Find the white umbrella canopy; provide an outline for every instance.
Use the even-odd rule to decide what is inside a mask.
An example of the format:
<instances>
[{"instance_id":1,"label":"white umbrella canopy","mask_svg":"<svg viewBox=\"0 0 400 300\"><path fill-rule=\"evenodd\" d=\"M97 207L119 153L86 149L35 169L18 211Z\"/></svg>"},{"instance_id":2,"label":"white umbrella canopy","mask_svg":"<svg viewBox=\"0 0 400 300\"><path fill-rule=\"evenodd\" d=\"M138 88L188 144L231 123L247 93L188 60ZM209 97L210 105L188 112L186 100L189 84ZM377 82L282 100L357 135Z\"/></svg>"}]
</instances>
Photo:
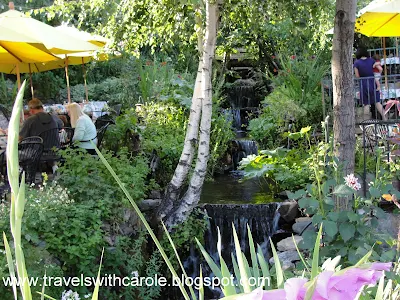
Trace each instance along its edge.
<instances>
[{"instance_id":1,"label":"white umbrella canopy","mask_svg":"<svg viewBox=\"0 0 400 300\"><path fill-rule=\"evenodd\" d=\"M6 35L1 37L2 40L10 42L22 42L24 37L29 37L34 40L41 43L53 54L67 54L76 52L93 51L100 49L97 45L86 41L64 32L28 16L11 8L10 10L0 14L0 33Z\"/></svg>"}]
</instances>

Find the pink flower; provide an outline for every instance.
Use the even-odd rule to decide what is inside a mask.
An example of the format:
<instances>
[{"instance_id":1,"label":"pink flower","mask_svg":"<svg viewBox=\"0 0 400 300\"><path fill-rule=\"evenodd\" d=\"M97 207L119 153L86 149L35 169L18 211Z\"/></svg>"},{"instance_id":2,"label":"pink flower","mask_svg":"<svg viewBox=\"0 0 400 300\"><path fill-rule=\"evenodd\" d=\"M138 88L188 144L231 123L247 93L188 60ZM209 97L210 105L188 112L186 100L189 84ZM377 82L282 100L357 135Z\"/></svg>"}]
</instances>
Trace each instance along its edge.
<instances>
[{"instance_id":1,"label":"pink flower","mask_svg":"<svg viewBox=\"0 0 400 300\"><path fill-rule=\"evenodd\" d=\"M383 276L384 271L388 271L391 269L392 263L372 263L369 268L350 268L343 272L335 273L332 271L325 271L319 274L317 278L317 284L311 300L350 300L355 298L364 285L375 285L379 279ZM284 289L279 289L267 291L264 291L260 288L255 290L251 293L236 299L245 300L304 300L307 289L305 285L308 281L306 278L291 278L286 281L284 285Z\"/></svg>"},{"instance_id":2,"label":"pink flower","mask_svg":"<svg viewBox=\"0 0 400 300\"><path fill-rule=\"evenodd\" d=\"M358 181L358 179L353 175L355 174L350 174L345 177L344 177L346 185L351 188L357 191L361 189L361 185Z\"/></svg>"}]
</instances>

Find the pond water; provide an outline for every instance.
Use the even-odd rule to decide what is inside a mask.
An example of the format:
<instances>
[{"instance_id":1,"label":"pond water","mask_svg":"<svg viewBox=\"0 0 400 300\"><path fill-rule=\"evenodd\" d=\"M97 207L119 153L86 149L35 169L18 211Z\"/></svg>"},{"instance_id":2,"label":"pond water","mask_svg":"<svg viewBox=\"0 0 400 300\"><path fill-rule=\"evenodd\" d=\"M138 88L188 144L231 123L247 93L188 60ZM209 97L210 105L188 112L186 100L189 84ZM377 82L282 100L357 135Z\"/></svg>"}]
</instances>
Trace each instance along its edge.
<instances>
[{"instance_id":1,"label":"pond water","mask_svg":"<svg viewBox=\"0 0 400 300\"><path fill-rule=\"evenodd\" d=\"M200 204L262 204L281 201L281 199L274 197L272 192L271 192L267 181L263 178L240 181L243 177L243 173L240 171L234 171L227 174L215 176L214 181L204 183L200 200Z\"/></svg>"}]
</instances>

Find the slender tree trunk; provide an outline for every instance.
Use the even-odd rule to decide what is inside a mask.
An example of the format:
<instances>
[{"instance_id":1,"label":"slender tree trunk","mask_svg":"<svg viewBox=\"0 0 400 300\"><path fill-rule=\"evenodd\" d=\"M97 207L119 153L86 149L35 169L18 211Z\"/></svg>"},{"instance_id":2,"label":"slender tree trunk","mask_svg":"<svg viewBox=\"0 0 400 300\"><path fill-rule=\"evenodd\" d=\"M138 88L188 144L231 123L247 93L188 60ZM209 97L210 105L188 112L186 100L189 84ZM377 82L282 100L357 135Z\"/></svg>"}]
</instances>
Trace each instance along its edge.
<instances>
[{"instance_id":1,"label":"slender tree trunk","mask_svg":"<svg viewBox=\"0 0 400 300\"><path fill-rule=\"evenodd\" d=\"M356 0L337 0L332 54L333 103L334 123L334 134L335 154L341 163L343 163L343 176L354 172L355 152L355 125L353 75L353 48L356 8ZM340 198L336 202L336 207L344 210L347 206L348 199Z\"/></svg>"},{"instance_id":2,"label":"slender tree trunk","mask_svg":"<svg viewBox=\"0 0 400 300\"><path fill-rule=\"evenodd\" d=\"M206 2L206 25L205 44L202 57L203 59L202 66L203 64L201 86L202 102L201 109L202 111L200 127L200 139L198 148L196 166L190 181L189 187L184 196L177 204L172 212L166 219L166 224L170 226L184 221L199 201L202 187L206 174L209 154L212 107L212 87L211 83L212 63L214 56L216 40L218 17L218 3L212 3L208 0Z\"/></svg>"},{"instance_id":3,"label":"slender tree trunk","mask_svg":"<svg viewBox=\"0 0 400 300\"><path fill-rule=\"evenodd\" d=\"M201 56L199 62L190 111L188 125L185 138L184 147L178 164L171 180L167 187L163 200L158 210L157 215L158 219L162 219L171 212L180 195L182 187L187 178L189 172L191 168L192 163L198 140L200 120L201 119L202 99L202 95L201 91L202 81L203 61L202 57L203 53L203 38L201 14L201 9L197 8L195 12L196 18L196 29L198 37L198 49Z\"/></svg>"}]
</instances>

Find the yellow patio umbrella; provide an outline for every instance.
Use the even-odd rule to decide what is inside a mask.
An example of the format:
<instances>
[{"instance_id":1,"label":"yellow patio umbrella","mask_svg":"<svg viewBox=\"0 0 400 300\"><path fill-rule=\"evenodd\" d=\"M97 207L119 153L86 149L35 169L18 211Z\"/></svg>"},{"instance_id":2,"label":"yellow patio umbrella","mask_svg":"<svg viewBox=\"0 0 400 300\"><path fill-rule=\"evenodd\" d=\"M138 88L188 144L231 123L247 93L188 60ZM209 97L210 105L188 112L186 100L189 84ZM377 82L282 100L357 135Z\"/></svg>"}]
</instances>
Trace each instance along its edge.
<instances>
[{"instance_id":1,"label":"yellow patio umbrella","mask_svg":"<svg viewBox=\"0 0 400 300\"><path fill-rule=\"evenodd\" d=\"M70 94L70 89L68 71L68 66L81 64L82 65L84 81L85 90L86 98L86 102L88 102L88 93L86 77L86 72L84 64L90 61L95 59L99 61L103 61L108 59L108 55L103 53L85 52L80 53L76 53L65 55L64 64L66 76L67 84L67 88L68 102L71 103ZM110 41L102 36L97 35L93 35L89 33L82 31L72 26L68 26L63 25L55 28L60 31L74 36L80 39L94 44L102 48Z\"/></svg>"},{"instance_id":2,"label":"yellow patio umbrella","mask_svg":"<svg viewBox=\"0 0 400 300\"><path fill-rule=\"evenodd\" d=\"M14 10L14 4L10 2L10 10L0 14L0 64L15 65L17 77L19 87L20 86L19 65L22 63L36 63L45 62L60 59L53 54L67 54L85 51L94 51L100 49L95 44L81 40L61 31L57 30L53 27L34 19Z\"/></svg>"},{"instance_id":3,"label":"yellow patio umbrella","mask_svg":"<svg viewBox=\"0 0 400 300\"><path fill-rule=\"evenodd\" d=\"M82 31L76 28L76 27L65 25L60 25L62 26L54 27L58 30L67 34L71 35L84 41L92 43L100 47L104 47L109 41L108 39L101 36Z\"/></svg>"},{"instance_id":4,"label":"yellow patio umbrella","mask_svg":"<svg viewBox=\"0 0 400 300\"><path fill-rule=\"evenodd\" d=\"M104 61L109 59L108 55L104 53L84 52L70 54L65 57L60 55L56 55L57 60L47 62L39 63L19 63L19 73L28 73L31 75L32 73L43 72L56 69L63 68L65 69L66 73L68 100L70 103L70 92L68 72L68 65L82 65L83 71L85 89L86 97L86 101L88 101L88 92L86 78L86 71L83 65L91 61ZM10 74L17 74L18 72L16 65L4 64L0 62L0 72ZM31 89L32 95L34 94L33 89L32 80L32 76L30 76Z\"/></svg>"},{"instance_id":5,"label":"yellow patio umbrella","mask_svg":"<svg viewBox=\"0 0 400 300\"><path fill-rule=\"evenodd\" d=\"M377 0L373 1L359 12L358 17L356 21L356 26L355 31L359 33L363 34L369 37L396 37L400 35L400 0Z\"/></svg>"},{"instance_id":6,"label":"yellow patio umbrella","mask_svg":"<svg viewBox=\"0 0 400 300\"><path fill-rule=\"evenodd\" d=\"M22 36L27 36L41 43L53 54L66 54L78 52L99 50L99 47L94 44L73 36L39 21L13 9L0 14L0 31L2 34L9 35L6 31L14 32ZM10 40L9 36L6 40Z\"/></svg>"}]
</instances>

